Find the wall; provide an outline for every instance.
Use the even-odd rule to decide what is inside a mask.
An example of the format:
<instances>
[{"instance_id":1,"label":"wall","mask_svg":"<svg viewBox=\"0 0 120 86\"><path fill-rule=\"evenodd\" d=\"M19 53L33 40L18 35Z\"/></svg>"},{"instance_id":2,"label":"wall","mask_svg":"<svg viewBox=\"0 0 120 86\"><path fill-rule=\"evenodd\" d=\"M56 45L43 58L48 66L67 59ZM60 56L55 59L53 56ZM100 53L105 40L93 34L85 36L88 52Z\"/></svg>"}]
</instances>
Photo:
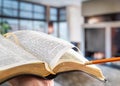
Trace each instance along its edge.
<instances>
[{"instance_id":1,"label":"wall","mask_svg":"<svg viewBox=\"0 0 120 86\"><path fill-rule=\"evenodd\" d=\"M83 2L82 7L82 15L85 16L90 16L103 14L114 13L120 12L120 8L119 10L120 6L119 3L120 5L120 0L89 0L91 1L87 1Z\"/></svg>"},{"instance_id":2,"label":"wall","mask_svg":"<svg viewBox=\"0 0 120 86\"><path fill-rule=\"evenodd\" d=\"M82 35L81 37L82 31L83 17L81 15L81 8L80 10L81 6L68 6L67 9L67 16L68 26L70 33L69 31L70 35L69 33L70 37L70 41L79 42L83 41L82 40Z\"/></svg>"}]
</instances>

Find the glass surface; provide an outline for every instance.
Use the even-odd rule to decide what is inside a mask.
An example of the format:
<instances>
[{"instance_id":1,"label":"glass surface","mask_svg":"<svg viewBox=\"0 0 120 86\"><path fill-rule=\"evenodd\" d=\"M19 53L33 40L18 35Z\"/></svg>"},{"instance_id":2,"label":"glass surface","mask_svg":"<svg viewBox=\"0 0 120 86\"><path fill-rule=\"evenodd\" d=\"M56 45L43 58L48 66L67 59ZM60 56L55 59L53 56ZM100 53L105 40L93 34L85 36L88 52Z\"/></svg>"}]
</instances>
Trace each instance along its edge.
<instances>
[{"instance_id":1,"label":"glass surface","mask_svg":"<svg viewBox=\"0 0 120 86\"><path fill-rule=\"evenodd\" d=\"M50 15L57 15L57 8L50 8Z\"/></svg>"},{"instance_id":2,"label":"glass surface","mask_svg":"<svg viewBox=\"0 0 120 86\"><path fill-rule=\"evenodd\" d=\"M66 10L64 9L60 9L60 15L65 15L66 14Z\"/></svg>"},{"instance_id":3,"label":"glass surface","mask_svg":"<svg viewBox=\"0 0 120 86\"><path fill-rule=\"evenodd\" d=\"M27 18L32 18L32 12L20 11L20 17Z\"/></svg>"},{"instance_id":4,"label":"glass surface","mask_svg":"<svg viewBox=\"0 0 120 86\"><path fill-rule=\"evenodd\" d=\"M20 20L20 30L33 30L33 21L27 20Z\"/></svg>"},{"instance_id":5,"label":"glass surface","mask_svg":"<svg viewBox=\"0 0 120 86\"><path fill-rule=\"evenodd\" d=\"M45 7L44 6L34 5L34 12L45 13Z\"/></svg>"},{"instance_id":6,"label":"glass surface","mask_svg":"<svg viewBox=\"0 0 120 86\"><path fill-rule=\"evenodd\" d=\"M1 9L2 11L1 5L2 7L2 0L0 0L0 16L2 13Z\"/></svg>"},{"instance_id":7,"label":"glass surface","mask_svg":"<svg viewBox=\"0 0 120 86\"><path fill-rule=\"evenodd\" d=\"M2 5L2 0L0 0L0 8Z\"/></svg>"},{"instance_id":8,"label":"glass surface","mask_svg":"<svg viewBox=\"0 0 120 86\"><path fill-rule=\"evenodd\" d=\"M0 15L2 15L2 10L0 6Z\"/></svg>"},{"instance_id":9,"label":"glass surface","mask_svg":"<svg viewBox=\"0 0 120 86\"><path fill-rule=\"evenodd\" d=\"M66 16L64 15L60 15L60 20L63 21L61 20L66 20Z\"/></svg>"},{"instance_id":10,"label":"glass surface","mask_svg":"<svg viewBox=\"0 0 120 86\"><path fill-rule=\"evenodd\" d=\"M55 15L51 15L50 18L50 20L57 21L57 16Z\"/></svg>"},{"instance_id":11,"label":"glass surface","mask_svg":"<svg viewBox=\"0 0 120 86\"><path fill-rule=\"evenodd\" d=\"M66 20L66 10L64 9L60 9L60 20Z\"/></svg>"},{"instance_id":12,"label":"glass surface","mask_svg":"<svg viewBox=\"0 0 120 86\"><path fill-rule=\"evenodd\" d=\"M33 24L33 29L36 31L46 32L46 23L44 22L38 21L34 21Z\"/></svg>"},{"instance_id":13,"label":"glass surface","mask_svg":"<svg viewBox=\"0 0 120 86\"><path fill-rule=\"evenodd\" d=\"M45 15L43 14L38 13L34 13L34 18L37 19L45 19Z\"/></svg>"},{"instance_id":14,"label":"glass surface","mask_svg":"<svg viewBox=\"0 0 120 86\"><path fill-rule=\"evenodd\" d=\"M32 11L32 4L28 3L21 2L20 4L20 8L21 10Z\"/></svg>"},{"instance_id":15,"label":"glass surface","mask_svg":"<svg viewBox=\"0 0 120 86\"><path fill-rule=\"evenodd\" d=\"M68 41L69 39L68 31L67 22L60 22L59 25L59 30L60 38L61 38Z\"/></svg>"},{"instance_id":16,"label":"glass surface","mask_svg":"<svg viewBox=\"0 0 120 86\"><path fill-rule=\"evenodd\" d=\"M14 31L18 30L18 20L17 19L13 19L3 18L3 22L8 23L6 24L10 25L10 28L12 28L8 31L11 32L9 31Z\"/></svg>"},{"instance_id":17,"label":"glass surface","mask_svg":"<svg viewBox=\"0 0 120 86\"><path fill-rule=\"evenodd\" d=\"M4 8L3 11L3 15L10 16L17 16L18 15L18 11L17 10L9 9Z\"/></svg>"},{"instance_id":18,"label":"glass surface","mask_svg":"<svg viewBox=\"0 0 120 86\"><path fill-rule=\"evenodd\" d=\"M57 8L50 8L50 20L55 21L57 21Z\"/></svg>"},{"instance_id":19,"label":"glass surface","mask_svg":"<svg viewBox=\"0 0 120 86\"><path fill-rule=\"evenodd\" d=\"M0 16L0 24L2 22L2 18Z\"/></svg>"},{"instance_id":20,"label":"glass surface","mask_svg":"<svg viewBox=\"0 0 120 86\"><path fill-rule=\"evenodd\" d=\"M4 7L11 8L18 9L18 2L13 0L3 0L3 5ZM1 2L2 0L0 0Z\"/></svg>"}]
</instances>

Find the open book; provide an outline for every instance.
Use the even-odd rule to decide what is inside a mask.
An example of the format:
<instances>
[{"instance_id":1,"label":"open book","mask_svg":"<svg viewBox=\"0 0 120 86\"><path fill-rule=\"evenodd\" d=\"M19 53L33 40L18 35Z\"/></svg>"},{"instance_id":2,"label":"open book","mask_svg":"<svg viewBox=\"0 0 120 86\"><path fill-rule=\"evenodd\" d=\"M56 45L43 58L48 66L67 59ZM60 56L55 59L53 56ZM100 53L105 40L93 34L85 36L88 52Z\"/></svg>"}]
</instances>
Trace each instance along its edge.
<instances>
[{"instance_id":1,"label":"open book","mask_svg":"<svg viewBox=\"0 0 120 86\"><path fill-rule=\"evenodd\" d=\"M98 79L103 80L105 79L100 69L94 65L84 65L84 64L87 60L82 56L80 52L77 52L73 50L74 46L68 42L64 41L64 40L53 37L44 33L34 31L26 30L22 30L20 31L13 32L11 33L7 33L4 37L0 35L0 83L4 82L6 80L16 76L26 74L30 74L42 77L47 79L51 79L55 77L57 75L63 72L73 71L78 70L82 71L91 75L98 78Z\"/></svg>"}]
</instances>

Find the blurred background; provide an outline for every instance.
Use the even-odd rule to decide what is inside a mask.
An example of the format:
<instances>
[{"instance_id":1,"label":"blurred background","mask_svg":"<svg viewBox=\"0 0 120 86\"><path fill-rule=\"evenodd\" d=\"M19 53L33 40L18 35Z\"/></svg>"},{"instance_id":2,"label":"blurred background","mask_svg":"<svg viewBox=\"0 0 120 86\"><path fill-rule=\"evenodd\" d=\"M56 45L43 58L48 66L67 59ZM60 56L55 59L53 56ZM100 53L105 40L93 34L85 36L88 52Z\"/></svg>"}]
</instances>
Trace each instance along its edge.
<instances>
[{"instance_id":1,"label":"blurred background","mask_svg":"<svg viewBox=\"0 0 120 86\"><path fill-rule=\"evenodd\" d=\"M120 4L120 0L0 0L0 34L4 34L8 32L19 30L31 30L40 31L54 36L65 40L70 42L79 48L82 52L85 57L89 60L108 58L116 57L116 58L120 56ZM104 74L108 80L108 82L104 83L89 76L88 75L81 72L77 72L65 74L63 74L55 79L55 86L120 86L120 76L117 74L120 74L120 62L116 62L112 63L108 63L100 65L98 65L102 70ZM0 86L8 86L6 83L2 85Z\"/></svg>"}]
</instances>

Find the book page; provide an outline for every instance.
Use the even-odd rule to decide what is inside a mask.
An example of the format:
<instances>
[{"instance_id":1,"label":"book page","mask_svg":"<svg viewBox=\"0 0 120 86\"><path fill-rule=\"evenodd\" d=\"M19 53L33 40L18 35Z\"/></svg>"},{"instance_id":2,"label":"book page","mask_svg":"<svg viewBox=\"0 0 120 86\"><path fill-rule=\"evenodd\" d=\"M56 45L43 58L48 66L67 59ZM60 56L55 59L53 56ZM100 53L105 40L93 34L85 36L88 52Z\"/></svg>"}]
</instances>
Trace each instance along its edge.
<instances>
[{"instance_id":1,"label":"book page","mask_svg":"<svg viewBox=\"0 0 120 86\"><path fill-rule=\"evenodd\" d=\"M13 32L17 37L21 47L22 47L27 51L35 56L41 60L46 62L51 66L55 65L59 59L65 52L73 47L73 45L66 41L64 41L61 39L59 39L55 37L51 36L41 32L32 31L28 30L23 30L19 31ZM11 37L8 38L14 41L14 37L11 36Z\"/></svg>"},{"instance_id":2,"label":"book page","mask_svg":"<svg viewBox=\"0 0 120 86\"><path fill-rule=\"evenodd\" d=\"M58 63L58 64L64 62L74 62L84 65L84 63L88 61L84 56L81 56L83 55L79 52L77 52L72 49L71 49L67 51L60 59ZM95 68L99 68L94 65L86 65L89 66L94 67ZM54 69L54 68L53 67L53 69Z\"/></svg>"},{"instance_id":3,"label":"book page","mask_svg":"<svg viewBox=\"0 0 120 86\"><path fill-rule=\"evenodd\" d=\"M41 62L39 60L32 55L28 53L24 50L18 46L16 44L5 38L0 35L0 70L6 69L12 67L13 67L24 64L32 63L37 62Z\"/></svg>"},{"instance_id":4,"label":"book page","mask_svg":"<svg viewBox=\"0 0 120 86\"><path fill-rule=\"evenodd\" d=\"M87 61L89 61L83 57L80 53L75 51L71 49L69 50L61 57L59 61L56 65L57 66L55 66L52 68L54 72L58 72L57 73L66 71L66 70L70 71L71 70L80 70L94 76L101 80L104 80L105 78L102 73L102 72L97 66L93 65L85 65L83 64Z\"/></svg>"},{"instance_id":5,"label":"book page","mask_svg":"<svg viewBox=\"0 0 120 86\"><path fill-rule=\"evenodd\" d=\"M83 63L84 63L89 60L85 59L84 55L83 57L82 54L79 52L77 52L72 49L68 50L60 59L61 60L68 60L66 61L72 60L77 61Z\"/></svg>"}]
</instances>

